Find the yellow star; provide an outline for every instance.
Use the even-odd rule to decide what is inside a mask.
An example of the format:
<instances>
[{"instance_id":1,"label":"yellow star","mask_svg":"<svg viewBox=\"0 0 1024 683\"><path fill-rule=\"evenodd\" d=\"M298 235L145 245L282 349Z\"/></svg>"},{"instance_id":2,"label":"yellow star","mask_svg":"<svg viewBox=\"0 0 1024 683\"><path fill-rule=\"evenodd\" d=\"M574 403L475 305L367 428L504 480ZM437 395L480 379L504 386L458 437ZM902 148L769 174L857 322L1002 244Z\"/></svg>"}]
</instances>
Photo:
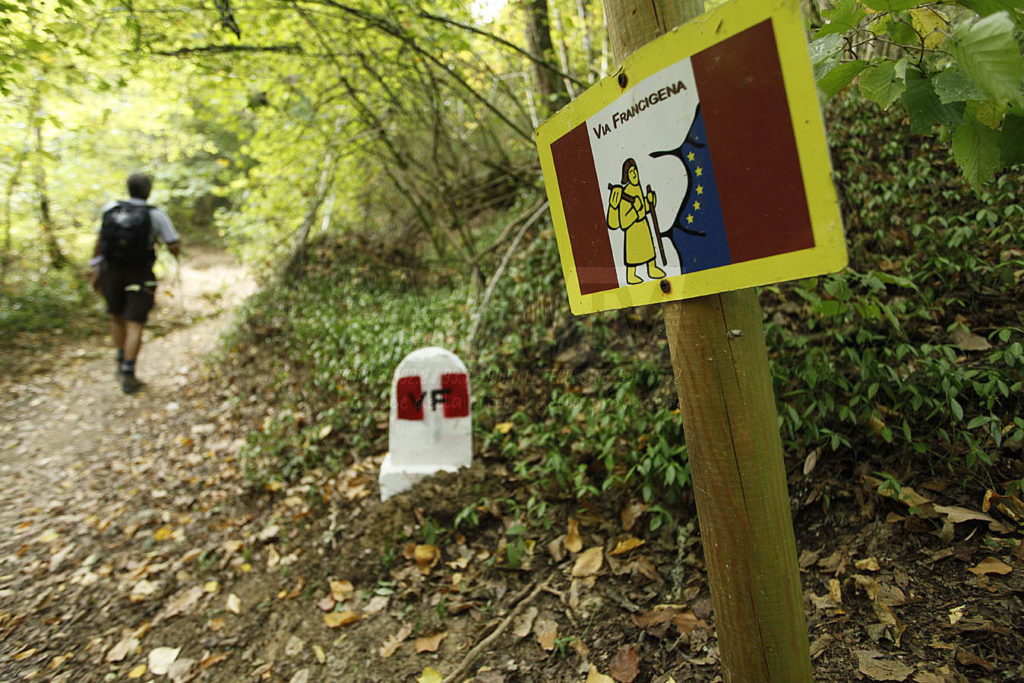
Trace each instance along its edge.
<instances>
[{"instance_id":1,"label":"yellow star","mask_svg":"<svg viewBox=\"0 0 1024 683\"><path fill-rule=\"evenodd\" d=\"M695 201L694 204L694 208L695 210L699 210L701 207L700 203L699 201Z\"/></svg>"},{"instance_id":2,"label":"yellow star","mask_svg":"<svg viewBox=\"0 0 1024 683\"><path fill-rule=\"evenodd\" d=\"M695 155L692 151L688 153L687 157L688 161L692 161L691 162L695 160Z\"/></svg>"},{"instance_id":3,"label":"yellow star","mask_svg":"<svg viewBox=\"0 0 1024 683\"><path fill-rule=\"evenodd\" d=\"M692 214L688 214L686 218L688 223L691 224L694 222L694 218Z\"/></svg>"},{"instance_id":4,"label":"yellow star","mask_svg":"<svg viewBox=\"0 0 1024 683\"><path fill-rule=\"evenodd\" d=\"M697 167L695 172L698 177L702 176L702 169L701 167Z\"/></svg>"},{"instance_id":5,"label":"yellow star","mask_svg":"<svg viewBox=\"0 0 1024 683\"><path fill-rule=\"evenodd\" d=\"M698 185L696 188L696 191L698 195L702 195L703 193L703 187L702 185Z\"/></svg>"}]
</instances>

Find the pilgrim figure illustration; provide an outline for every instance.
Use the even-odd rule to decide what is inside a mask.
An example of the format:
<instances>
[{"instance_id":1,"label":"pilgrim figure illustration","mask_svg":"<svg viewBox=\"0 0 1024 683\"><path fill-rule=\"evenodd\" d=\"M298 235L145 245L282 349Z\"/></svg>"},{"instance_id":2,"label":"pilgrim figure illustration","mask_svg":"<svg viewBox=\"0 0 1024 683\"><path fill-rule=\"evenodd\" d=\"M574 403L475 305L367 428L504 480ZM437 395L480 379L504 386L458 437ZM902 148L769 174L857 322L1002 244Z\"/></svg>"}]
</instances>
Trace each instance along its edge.
<instances>
[{"instance_id":1,"label":"pilgrim figure illustration","mask_svg":"<svg viewBox=\"0 0 1024 683\"><path fill-rule=\"evenodd\" d=\"M644 281L636 271L641 266L646 265L647 276L651 279L665 278L666 274L656 263L655 243L657 244L663 266L667 262L656 215L654 211L658 199L649 184L644 192L641 188L638 166L634 158L627 158L623 164L620 185L609 184L609 207L607 217L608 229L624 231L624 257L627 284L638 284Z\"/></svg>"}]
</instances>

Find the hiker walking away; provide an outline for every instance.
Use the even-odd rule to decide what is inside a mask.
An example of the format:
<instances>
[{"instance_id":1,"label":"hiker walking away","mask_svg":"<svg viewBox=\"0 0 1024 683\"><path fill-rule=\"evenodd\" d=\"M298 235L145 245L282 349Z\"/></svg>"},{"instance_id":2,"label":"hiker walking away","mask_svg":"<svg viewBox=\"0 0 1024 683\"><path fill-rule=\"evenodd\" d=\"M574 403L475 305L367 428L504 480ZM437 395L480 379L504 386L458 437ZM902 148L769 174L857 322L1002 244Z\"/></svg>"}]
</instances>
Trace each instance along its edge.
<instances>
[{"instance_id":1,"label":"hiker walking away","mask_svg":"<svg viewBox=\"0 0 1024 683\"><path fill-rule=\"evenodd\" d=\"M153 305L157 283L153 270L157 242L162 242L177 260L180 249L180 239L166 213L146 203L152 188L152 177L145 173L133 173L127 178L128 199L105 205L91 264L93 287L104 296L110 316L111 332L117 352L117 376L125 393L133 394L143 385L136 377L136 362L142 343L142 331Z\"/></svg>"}]
</instances>

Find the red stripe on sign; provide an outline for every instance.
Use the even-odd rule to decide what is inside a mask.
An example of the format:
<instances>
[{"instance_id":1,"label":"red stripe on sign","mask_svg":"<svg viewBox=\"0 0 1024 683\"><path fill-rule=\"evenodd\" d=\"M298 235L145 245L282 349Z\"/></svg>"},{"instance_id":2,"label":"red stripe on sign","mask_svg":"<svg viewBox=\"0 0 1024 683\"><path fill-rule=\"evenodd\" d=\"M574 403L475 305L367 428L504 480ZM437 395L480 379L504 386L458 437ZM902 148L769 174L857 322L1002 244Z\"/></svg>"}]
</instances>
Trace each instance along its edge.
<instances>
[{"instance_id":1,"label":"red stripe on sign","mask_svg":"<svg viewBox=\"0 0 1024 683\"><path fill-rule=\"evenodd\" d=\"M582 295L618 288L618 284L599 183L593 161L593 154L585 122L551 144L551 149L573 257Z\"/></svg>"},{"instance_id":2,"label":"red stripe on sign","mask_svg":"<svg viewBox=\"0 0 1024 683\"><path fill-rule=\"evenodd\" d=\"M407 420L423 420L423 404L424 396L422 391L421 378L417 376L408 376L399 378L396 385L397 413L398 419Z\"/></svg>"},{"instance_id":3,"label":"red stripe on sign","mask_svg":"<svg viewBox=\"0 0 1024 683\"><path fill-rule=\"evenodd\" d=\"M464 373L444 373L441 378L442 390L449 392L445 395L444 408L444 418L454 418L465 417L470 414L470 409L468 389L468 376Z\"/></svg>"},{"instance_id":4,"label":"red stripe on sign","mask_svg":"<svg viewBox=\"0 0 1024 683\"><path fill-rule=\"evenodd\" d=\"M731 256L734 263L813 247L814 243L794 134L771 21L767 20L693 56L692 63L703 113Z\"/></svg>"}]
</instances>

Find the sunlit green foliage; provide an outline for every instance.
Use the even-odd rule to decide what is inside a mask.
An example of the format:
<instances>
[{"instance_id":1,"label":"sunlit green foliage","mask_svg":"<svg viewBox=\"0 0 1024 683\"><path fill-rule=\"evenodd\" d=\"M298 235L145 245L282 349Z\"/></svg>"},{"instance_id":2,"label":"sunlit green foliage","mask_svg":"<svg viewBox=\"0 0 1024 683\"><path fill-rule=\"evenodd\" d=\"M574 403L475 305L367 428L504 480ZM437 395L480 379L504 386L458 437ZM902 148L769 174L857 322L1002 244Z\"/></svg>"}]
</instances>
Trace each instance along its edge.
<instances>
[{"instance_id":1,"label":"sunlit green foliage","mask_svg":"<svg viewBox=\"0 0 1024 683\"><path fill-rule=\"evenodd\" d=\"M955 158L965 179L977 191L1003 167L1024 161L1024 57L1021 52L1021 37L1024 32L1024 7L1012 0L970 1L937 5L907 0L838 0L811 22L816 27L810 49L819 87L826 100L856 80L858 94L885 110L897 104L909 116L911 129L918 134L931 134L937 127L941 136L950 141Z\"/></svg>"}]
</instances>

